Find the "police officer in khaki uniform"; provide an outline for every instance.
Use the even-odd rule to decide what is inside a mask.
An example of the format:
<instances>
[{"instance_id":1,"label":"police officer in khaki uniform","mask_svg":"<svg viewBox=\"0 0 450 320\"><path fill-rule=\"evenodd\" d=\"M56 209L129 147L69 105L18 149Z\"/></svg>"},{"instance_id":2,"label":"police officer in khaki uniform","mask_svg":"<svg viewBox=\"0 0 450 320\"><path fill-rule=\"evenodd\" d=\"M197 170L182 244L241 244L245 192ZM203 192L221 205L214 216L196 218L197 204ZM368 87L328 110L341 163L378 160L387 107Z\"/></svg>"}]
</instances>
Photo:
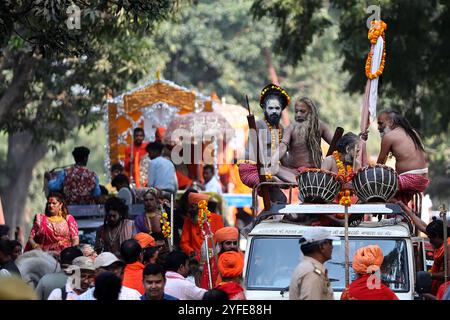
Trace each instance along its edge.
<instances>
[{"instance_id":1,"label":"police officer in khaki uniform","mask_svg":"<svg viewBox=\"0 0 450 320\"><path fill-rule=\"evenodd\" d=\"M289 300L333 300L333 291L328 276L327 269L322 264L331 259L333 247L332 240L340 240L340 238L331 236L331 233L325 229L320 227L312 227L306 230L303 236L300 240L301 250L304 256L302 262L298 265L293 273L289 289Z\"/></svg>"}]
</instances>

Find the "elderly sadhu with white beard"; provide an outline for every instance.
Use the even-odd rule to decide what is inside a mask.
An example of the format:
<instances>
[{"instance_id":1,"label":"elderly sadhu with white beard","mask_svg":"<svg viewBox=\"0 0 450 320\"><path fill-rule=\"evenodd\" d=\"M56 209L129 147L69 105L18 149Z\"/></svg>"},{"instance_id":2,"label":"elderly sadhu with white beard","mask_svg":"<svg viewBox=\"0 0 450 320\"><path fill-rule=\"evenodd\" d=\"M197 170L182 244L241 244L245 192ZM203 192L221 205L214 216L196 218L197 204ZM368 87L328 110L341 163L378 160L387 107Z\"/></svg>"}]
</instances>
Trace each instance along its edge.
<instances>
[{"instance_id":1,"label":"elderly sadhu with white beard","mask_svg":"<svg viewBox=\"0 0 450 320\"><path fill-rule=\"evenodd\" d=\"M303 167L310 168L320 168L322 162L321 141L322 137L326 142L330 144L333 137L332 133L326 124L319 120L318 116L318 112L316 107L312 100L306 97L301 97L296 100L295 105L295 122L289 125L284 132L280 145L278 157L281 159L282 169L277 175L283 181L295 183L298 170Z\"/></svg>"}]
</instances>

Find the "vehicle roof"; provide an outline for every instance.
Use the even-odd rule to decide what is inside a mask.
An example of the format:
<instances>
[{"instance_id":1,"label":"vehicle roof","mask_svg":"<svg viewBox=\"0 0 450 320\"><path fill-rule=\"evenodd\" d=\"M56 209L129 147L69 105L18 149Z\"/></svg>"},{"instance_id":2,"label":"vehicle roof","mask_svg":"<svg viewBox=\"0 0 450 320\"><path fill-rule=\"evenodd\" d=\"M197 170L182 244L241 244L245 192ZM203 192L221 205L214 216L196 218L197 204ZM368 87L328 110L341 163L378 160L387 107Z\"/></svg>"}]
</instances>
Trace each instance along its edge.
<instances>
[{"instance_id":1,"label":"vehicle roof","mask_svg":"<svg viewBox=\"0 0 450 320\"><path fill-rule=\"evenodd\" d=\"M358 227L349 227L349 237L409 237L410 235L408 225L405 223L400 223L393 225L384 225L378 222L362 222ZM314 226L301 225L299 224L277 220L270 220L268 219L261 222L254 227L249 234L249 236L260 236L264 235L273 236L301 236L307 228L314 228ZM323 226L321 227L331 231L332 235L339 236L345 236L345 231L344 227L333 227Z\"/></svg>"}]
</instances>

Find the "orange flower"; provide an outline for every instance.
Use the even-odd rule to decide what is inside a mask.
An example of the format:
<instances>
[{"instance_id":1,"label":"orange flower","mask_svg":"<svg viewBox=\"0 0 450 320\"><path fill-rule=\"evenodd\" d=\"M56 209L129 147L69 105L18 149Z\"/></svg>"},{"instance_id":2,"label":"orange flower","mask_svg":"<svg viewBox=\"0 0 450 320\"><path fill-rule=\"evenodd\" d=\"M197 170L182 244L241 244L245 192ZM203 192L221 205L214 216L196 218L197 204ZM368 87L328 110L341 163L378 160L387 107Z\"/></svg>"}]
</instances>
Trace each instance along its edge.
<instances>
[{"instance_id":1,"label":"orange flower","mask_svg":"<svg viewBox=\"0 0 450 320\"><path fill-rule=\"evenodd\" d=\"M373 46L376 44L379 37L381 36L384 40L382 60L378 69L375 73L371 73L371 64L373 56L373 52L369 52L366 62L365 69L366 76L371 80L378 77L383 73L385 65L386 57L385 31L387 27L386 23L381 20L375 20L371 22L372 27L369 30L368 34L368 38Z\"/></svg>"}]
</instances>

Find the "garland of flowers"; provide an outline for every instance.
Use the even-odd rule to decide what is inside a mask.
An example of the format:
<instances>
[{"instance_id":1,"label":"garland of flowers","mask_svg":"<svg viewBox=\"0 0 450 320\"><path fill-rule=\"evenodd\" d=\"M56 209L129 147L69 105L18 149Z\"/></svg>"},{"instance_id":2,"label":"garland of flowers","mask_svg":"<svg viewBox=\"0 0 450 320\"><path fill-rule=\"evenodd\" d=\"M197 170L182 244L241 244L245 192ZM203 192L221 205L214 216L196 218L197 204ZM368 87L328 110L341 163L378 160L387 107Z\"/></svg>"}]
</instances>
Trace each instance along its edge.
<instances>
[{"instance_id":1,"label":"garland of flowers","mask_svg":"<svg viewBox=\"0 0 450 320\"><path fill-rule=\"evenodd\" d=\"M334 151L333 154L334 159L335 157L336 164L338 168L338 178L342 180L345 184L351 181L354 175L352 166L350 165L344 166L344 162L340 159L340 155L338 151Z\"/></svg>"},{"instance_id":2,"label":"garland of flowers","mask_svg":"<svg viewBox=\"0 0 450 320\"><path fill-rule=\"evenodd\" d=\"M161 215L160 223L162 224L162 232L165 238L171 238L171 228L170 223L168 220L168 215L166 212L162 212L164 213Z\"/></svg>"},{"instance_id":3,"label":"garland of flowers","mask_svg":"<svg viewBox=\"0 0 450 320\"><path fill-rule=\"evenodd\" d=\"M271 139L271 155L275 154L277 148L275 147L277 146L276 141L276 137L272 132L272 130L274 130L273 126L265 119L264 120L270 131ZM282 130L278 128L274 128L277 130L278 130L278 143L281 143L282 137Z\"/></svg>"},{"instance_id":4,"label":"garland of flowers","mask_svg":"<svg viewBox=\"0 0 450 320\"><path fill-rule=\"evenodd\" d=\"M367 78L372 79L379 77L383 72L385 65L386 52L385 31L387 28L387 24L381 20L375 20L371 22L371 27L368 33L368 38L373 46L376 44L379 37L381 36L383 39L383 50L382 59L380 65L378 69L375 73L371 73L371 66L373 55L372 49L369 53L366 61L365 70Z\"/></svg>"},{"instance_id":5,"label":"garland of flowers","mask_svg":"<svg viewBox=\"0 0 450 320\"><path fill-rule=\"evenodd\" d=\"M338 168L338 177L342 182L347 183L351 181L354 175L352 166L348 165L346 167L340 157L338 150L333 152L333 157L335 158L336 164ZM351 190L347 189L343 189L345 190L340 191L338 196L339 202L339 204L347 206L351 206Z\"/></svg>"},{"instance_id":6,"label":"garland of flowers","mask_svg":"<svg viewBox=\"0 0 450 320\"><path fill-rule=\"evenodd\" d=\"M200 228L203 230L203 223L205 220L205 216L209 224L210 221L211 223L211 213L208 208L207 205L207 201L205 200L200 200L198 204L199 209L198 214L198 218L197 222L198 222Z\"/></svg>"},{"instance_id":7,"label":"garland of flowers","mask_svg":"<svg viewBox=\"0 0 450 320\"><path fill-rule=\"evenodd\" d=\"M290 104L290 97L286 91L282 88L276 85L271 85L266 87L261 91L260 98L260 103L262 107L263 98L264 100L266 93L270 90L275 90L279 92L286 97L287 102L286 106Z\"/></svg>"}]
</instances>

